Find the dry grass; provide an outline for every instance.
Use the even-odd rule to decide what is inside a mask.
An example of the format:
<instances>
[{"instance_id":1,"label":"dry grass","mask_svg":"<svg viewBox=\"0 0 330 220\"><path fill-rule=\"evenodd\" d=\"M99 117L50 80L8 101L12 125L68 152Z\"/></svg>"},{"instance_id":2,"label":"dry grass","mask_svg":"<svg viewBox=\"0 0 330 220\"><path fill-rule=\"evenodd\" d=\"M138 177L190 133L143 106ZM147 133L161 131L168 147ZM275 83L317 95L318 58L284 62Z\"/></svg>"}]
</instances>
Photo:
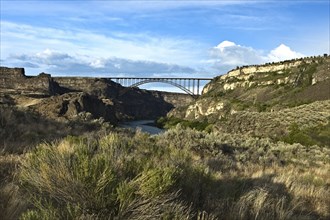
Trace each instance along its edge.
<instances>
[{"instance_id":1,"label":"dry grass","mask_svg":"<svg viewBox=\"0 0 330 220\"><path fill-rule=\"evenodd\" d=\"M19 154L31 148L33 148L40 143L52 141L66 137L68 135L91 135L106 130L110 130L111 128L108 123L104 123L98 120L82 121L72 121L68 123L53 120L45 118L39 114L28 109L22 109L11 107L0 106L0 155L10 153Z\"/></svg>"},{"instance_id":2,"label":"dry grass","mask_svg":"<svg viewBox=\"0 0 330 220\"><path fill-rule=\"evenodd\" d=\"M17 184L13 181L16 170L20 162L20 156L16 155L1 155L0 158L0 219L9 220L14 219L18 219L22 212L26 210L27 206L27 202L22 194L22 192Z\"/></svg>"},{"instance_id":3,"label":"dry grass","mask_svg":"<svg viewBox=\"0 0 330 220\"><path fill-rule=\"evenodd\" d=\"M114 133L98 138L80 138L70 137L51 145L45 144L26 154L19 172L20 189L14 187L7 198L17 201L18 195L27 191L32 207L26 211L20 208L29 208L26 204L17 208L7 208L8 212L23 214L22 219L48 218L111 219L153 219L157 218L174 219L197 219L201 220L230 219L328 219L330 207L330 149L316 146L306 148L299 144L274 143L268 139L253 138L246 136L221 133L206 133L178 127L158 136L152 136L139 132L135 134ZM2 192L9 190L4 188Z\"/></svg>"},{"instance_id":4,"label":"dry grass","mask_svg":"<svg viewBox=\"0 0 330 220\"><path fill-rule=\"evenodd\" d=\"M250 168L239 174L247 177L252 176L256 185L255 189L242 196L236 206L236 210L239 215L248 214L255 216L260 215L260 212L265 214L275 215L273 216L263 216L258 219L304 219L325 218L330 216L330 193L329 189L330 181L330 166L329 163L318 167L307 168L297 167L292 165L286 166L274 166L263 169L256 167ZM254 208L248 208L249 205ZM274 210L273 213L269 210Z\"/></svg>"},{"instance_id":5,"label":"dry grass","mask_svg":"<svg viewBox=\"0 0 330 220\"><path fill-rule=\"evenodd\" d=\"M220 219L326 219L330 217L330 149L316 146L308 147L298 144L291 145L280 142L275 143L267 139L253 138L246 136L229 134L196 132L188 129L184 131L169 131L164 134L165 138L161 140L162 143L177 146L184 151L190 152L192 158L192 163L202 167L212 177L210 182L205 181L202 190L204 194L203 208L214 214Z\"/></svg>"}]
</instances>

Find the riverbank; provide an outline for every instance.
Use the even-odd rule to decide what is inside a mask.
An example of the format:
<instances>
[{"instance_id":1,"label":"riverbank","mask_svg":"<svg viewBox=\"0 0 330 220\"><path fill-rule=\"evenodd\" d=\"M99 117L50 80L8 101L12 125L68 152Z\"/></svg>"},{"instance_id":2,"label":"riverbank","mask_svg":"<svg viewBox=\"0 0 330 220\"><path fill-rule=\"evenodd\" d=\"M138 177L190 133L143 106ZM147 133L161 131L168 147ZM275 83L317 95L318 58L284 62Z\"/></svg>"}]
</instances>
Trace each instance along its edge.
<instances>
[{"instance_id":1,"label":"riverbank","mask_svg":"<svg viewBox=\"0 0 330 220\"><path fill-rule=\"evenodd\" d=\"M134 121L119 123L119 127L124 128L136 130L137 129L141 129L141 131L148 133L152 135L159 134L165 131L164 129L159 129L161 128L156 127L156 125L153 120L136 120L138 121Z\"/></svg>"}]
</instances>

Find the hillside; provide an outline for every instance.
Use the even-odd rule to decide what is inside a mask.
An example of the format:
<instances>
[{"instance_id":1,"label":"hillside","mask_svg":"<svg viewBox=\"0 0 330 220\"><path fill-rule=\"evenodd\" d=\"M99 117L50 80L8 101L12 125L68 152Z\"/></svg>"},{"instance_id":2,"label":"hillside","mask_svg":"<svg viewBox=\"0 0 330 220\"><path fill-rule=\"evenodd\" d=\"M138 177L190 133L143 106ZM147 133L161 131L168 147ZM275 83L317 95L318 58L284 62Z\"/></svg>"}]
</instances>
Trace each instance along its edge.
<instances>
[{"instance_id":1,"label":"hillside","mask_svg":"<svg viewBox=\"0 0 330 220\"><path fill-rule=\"evenodd\" d=\"M330 56L318 56L267 64L258 66L243 66L230 71L226 74L215 78L204 88L203 93L195 102L185 107L173 109L168 115L169 118L178 118L184 120L206 122L212 125L215 130L237 133L247 133L254 136L269 137L279 139L289 133L291 128L296 125L302 129L309 129L322 126L322 129L329 130L328 126L330 114L330 108L329 104L330 96Z\"/></svg>"}]
</instances>

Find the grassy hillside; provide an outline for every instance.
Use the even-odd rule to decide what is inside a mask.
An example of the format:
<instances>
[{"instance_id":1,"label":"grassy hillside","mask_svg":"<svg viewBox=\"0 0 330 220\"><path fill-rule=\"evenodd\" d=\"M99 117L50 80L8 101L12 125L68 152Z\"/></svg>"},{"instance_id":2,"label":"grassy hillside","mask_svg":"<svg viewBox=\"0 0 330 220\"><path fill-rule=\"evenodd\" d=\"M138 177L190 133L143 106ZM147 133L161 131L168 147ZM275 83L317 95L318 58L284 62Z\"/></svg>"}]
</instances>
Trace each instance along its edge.
<instances>
[{"instance_id":1,"label":"grassy hillside","mask_svg":"<svg viewBox=\"0 0 330 220\"><path fill-rule=\"evenodd\" d=\"M330 147L330 100L325 101L319 101L292 108L287 108L271 112L240 111L223 120L214 122L214 127L218 130L234 133L241 133L248 134L252 136L266 137L270 137L275 140L280 140L287 141L290 143L297 142L309 146L315 144L322 146L326 146Z\"/></svg>"},{"instance_id":2,"label":"grassy hillside","mask_svg":"<svg viewBox=\"0 0 330 220\"><path fill-rule=\"evenodd\" d=\"M240 67L222 76L217 77L206 86L202 96L192 104L183 108L175 109L168 114L168 118L161 120L163 126L170 127L180 123L189 127L202 128L230 133L247 134L254 137L269 137L276 141L281 140L290 143L299 143L309 146L316 144L322 146L330 146L330 107L329 103L330 97L330 56L325 57L312 57L256 66Z\"/></svg>"}]
</instances>

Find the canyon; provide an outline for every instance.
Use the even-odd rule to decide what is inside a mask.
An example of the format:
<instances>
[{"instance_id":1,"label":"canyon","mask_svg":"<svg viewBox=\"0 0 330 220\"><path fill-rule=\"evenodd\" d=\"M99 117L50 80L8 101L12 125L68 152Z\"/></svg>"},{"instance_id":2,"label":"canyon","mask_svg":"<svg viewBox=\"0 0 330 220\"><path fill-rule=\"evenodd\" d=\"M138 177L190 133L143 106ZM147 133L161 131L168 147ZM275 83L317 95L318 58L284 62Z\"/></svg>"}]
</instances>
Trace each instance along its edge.
<instances>
[{"instance_id":1,"label":"canyon","mask_svg":"<svg viewBox=\"0 0 330 220\"><path fill-rule=\"evenodd\" d=\"M79 118L85 120L89 118L97 119L101 118L106 121L116 124L119 121L142 119L154 119L158 117L165 116L172 108L176 107L185 106L195 98L185 94L143 90L136 88L128 88L105 78L79 77L53 77L49 74L45 73L41 73L36 76L26 76L23 68L16 68L0 67L0 104L24 107L38 112L45 117L63 121L68 121Z\"/></svg>"}]
</instances>

